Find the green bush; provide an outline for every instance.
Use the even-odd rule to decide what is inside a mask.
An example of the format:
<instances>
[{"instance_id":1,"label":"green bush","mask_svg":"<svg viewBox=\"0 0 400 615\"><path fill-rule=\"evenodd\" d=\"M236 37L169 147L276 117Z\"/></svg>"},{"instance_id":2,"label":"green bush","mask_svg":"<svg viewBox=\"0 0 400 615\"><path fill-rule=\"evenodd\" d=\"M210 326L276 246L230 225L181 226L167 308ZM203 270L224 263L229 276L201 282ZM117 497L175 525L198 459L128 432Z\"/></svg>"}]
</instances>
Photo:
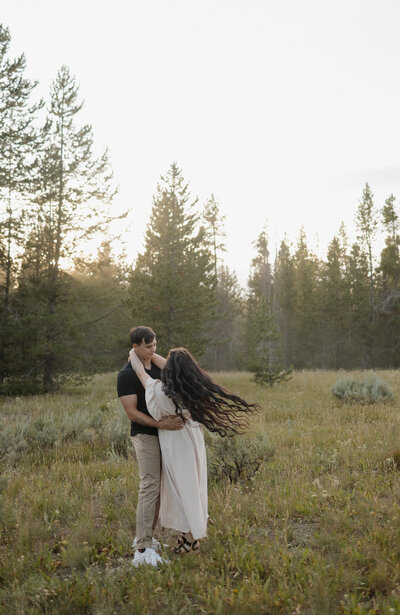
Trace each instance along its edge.
<instances>
[{"instance_id":1,"label":"green bush","mask_svg":"<svg viewBox=\"0 0 400 615\"><path fill-rule=\"evenodd\" d=\"M2 542L7 543L7 532L15 525L16 517L15 511L8 501L5 496L5 492L7 488L7 480L4 476L0 476L0 543Z\"/></svg>"},{"instance_id":2,"label":"green bush","mask_svg":"<svg viewBox=\"0 0 400 615\"><path fill-rule=\"evenodd\" d=\"M344 402L351 403L370 404L393 400L393 393L383 379L374 373L370 373L362 379L348 378L342 378L336 381L331 390L334 396Z\"/></svg>"},{"instance_id":3,"label":"green bush","mask_svg":"<svg viewBox=\"0 0 400 615\"><path fill-rule=\"evenodd\" d=\"M60 429L62 441L68 443L75 441L75 440L80 441L82 434L93 426L94 420L94 416L91 416L87 410L79 410L79 411L67 414L63 417Z\"/></svg>"},{"instance_id":4,"label":"green bush","mask_svg":"<svg viewBox=\"0 0 400 615\"><path fill-rule=\"evenodd\" d=\"M58 433L50 417L42 417L30 424L27 433L27 441L31 448L52 448L58 437Z\"/></svg>"},{"instance_id":5,"label":"green bush","mask_svg":"<svg viewBox=\"0 0 400 615\"><path fill-rule=\"evenodd\" d=\"M227 479L231 482L237 482L239 479L244 480L249 480L256 474L261 464L273 455L273 449L269 444L265 436L258 434L252 438L248 436L237 436L221 438L220 436L212 434L208 432L206 439L208 446L208 472L210 479L217 479L215 480Z\"/></svg>"},{"instance_id":6,"label":"green bush","mask_svg":"<svg viewBox=\"0 0 400 615\"><path fill-rule=\"evenodd\" d=\"M129 423L125 413L121 409L116 416L112 418L111 422L109 422L105 431L105 434L110 444L112 449L116 454L127 458L130 448Z\"/></svg>"},{"instance_id":7,"label":"green bush","mask_svg":"<svg viewBox=\"0 0 400 615\"><path fill-rule=\"evenodd\" d=\"M0 432L0 459L4 458L13 465L25 454L33 450L52 448L55 444L58 437L58 433L50 417L42 417L33 422L29 421L17 421L14 426L6 425Z\"/></svg>"},{"instance_id":8,"label":"green bush","mask_svg":"<svg viewBox=\"0 0 400 615\"><path fill-rule=\"evenodd\" d=\"M0 396L28 396L43 393L43 382L38 378L34 377L28 379L24 377L13 376L5 379L3 383L0 386Z\"/></svg>"},{"instance_id":9,"label":"green bush","mask_svg":"<svg viewBox=\"0 0 400 615\"><path fill-rule=\"evenodd\" d=\"M277 384L288 381L292 378L293 366L286 367L281 363L276 363L269 365L257 363L250 364L250 370L253 374L253 380L258 384L263 386L267 385L271 387L275 384Z\"/></svg>"},{"instance_id":10,"label":"green bush","mask_svg":"<svg viewBox=\"0 0 400 615\"><path fill-rule=\"evenodd\" d=\"M95 430L95 431L100 432L103 426L104 421L104 417L102 412L103 411L99 410L94 414L92 416L90 422L90 427Z\"/></svg>"},{"instance_id":11,"label":"green bush","mask_svg":"<svg viewBox=\"0 0 400 615\"><path fill-rule=\"evenodd\" d=\"M4 458L13 465L16 462L28 451L27 433L28 429L26 424L22 423L17 423L14 429L9 424L0 430L0 459Z\"/></svg>"}]
</instances>

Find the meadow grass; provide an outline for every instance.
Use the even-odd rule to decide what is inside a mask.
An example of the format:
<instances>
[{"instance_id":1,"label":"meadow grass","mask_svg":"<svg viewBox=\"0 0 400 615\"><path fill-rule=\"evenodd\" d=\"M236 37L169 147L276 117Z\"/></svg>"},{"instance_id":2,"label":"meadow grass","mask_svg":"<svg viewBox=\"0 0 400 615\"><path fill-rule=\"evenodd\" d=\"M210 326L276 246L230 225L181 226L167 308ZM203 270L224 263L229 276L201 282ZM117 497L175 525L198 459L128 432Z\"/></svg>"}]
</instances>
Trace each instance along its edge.
<instances>
[{"instance_id":1,"label":"meadow grass","mask_svg":"<svg viewBox=\"0 0 400 615\"><path fill-rule=\"evenodd\" d=\"M209 530L200 552L179 556L163 550L170 563L157 569L131 567L138 484L137 466L129 439L129 423L115 395L115 374L99 375L85 384L51 396L5 399L0 402L0 613L5 615L28 614L225 614L249 615L256 614L400 614L400 462L400 410L397 402L367 406L342 404L332 397L331 387L342 372L297 372L291 381L270 389L255 385L246 373L215 373L217 381L249 400L259 402L263 411L253 418L247 439L263 433L274 450L255 475L237 483L213 478L209 486ZM400 397L400 385L396 371L378 372L391 387L397 401ZM170 532L160 529L158 536L165 542L171 541Z\"/></svg>"}]
</instances>

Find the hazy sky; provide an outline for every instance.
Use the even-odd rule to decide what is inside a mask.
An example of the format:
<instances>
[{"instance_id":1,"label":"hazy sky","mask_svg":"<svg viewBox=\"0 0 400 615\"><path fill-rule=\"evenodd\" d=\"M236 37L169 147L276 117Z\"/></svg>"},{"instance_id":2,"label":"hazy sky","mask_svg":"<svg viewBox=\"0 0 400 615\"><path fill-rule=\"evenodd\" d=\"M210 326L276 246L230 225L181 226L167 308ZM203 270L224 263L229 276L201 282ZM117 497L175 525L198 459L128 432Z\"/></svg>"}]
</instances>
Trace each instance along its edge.
<instances>
[{"instance_id":1,"label":"hazy sky","mask_svg":"<svg viewBox=\"0 0 400 615\"><path fill-rule=\"evenodd\" d=\"M343 220L354 239L354 216L365 182L369 181L379 208L391 192L400 197L400 6L399 0L114 0L1 0L0 21L11 29L13 55L25 52L30 76L40 79L40 93L45 96L61 64L67 64L79 82L81 96L86 102L81 121L92 123L96 142L101 147L109 146L120 193L115 203L116 212L131 207L129 234L125 238L132 259L140 248L158 178L176 160L193 192L203 203L213 192L226 216L227 246L226 262L245 283L254 251L252 244L267 220L272 248L286 235L294 243L303 224L310 244L322 254Z\"/></svg>"}]
</instances>

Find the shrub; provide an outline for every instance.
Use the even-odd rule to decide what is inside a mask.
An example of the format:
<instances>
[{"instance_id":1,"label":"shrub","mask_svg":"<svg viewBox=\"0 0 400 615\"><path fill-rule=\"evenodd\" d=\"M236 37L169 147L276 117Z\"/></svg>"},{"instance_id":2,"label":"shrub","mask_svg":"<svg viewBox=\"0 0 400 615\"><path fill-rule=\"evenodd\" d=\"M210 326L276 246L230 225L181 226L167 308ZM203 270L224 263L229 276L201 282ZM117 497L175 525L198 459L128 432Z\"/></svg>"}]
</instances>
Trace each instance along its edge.
<instances>
[{"instance_id":1,"label":"shrub","mask_svg":"<svg viewBox=\"0 0 400 615\"><path fill-rule=\"evenodd\" d=\"M47 418L40 418L30 425L27 434L27 440L31 447L48 448L53 447L57 439L58 434L51 419L46 417Z\"/></svg>"},{"instance_id":2,"label":"shrub","mask_svg":"<svg viewBox=\"0 0 400 615\"><path fill-rule=\"evenodd\" d=\"M0 430L0 459L4 458L13 464L21 458L28 449L27 434L27 426L23 423L17 423L14 429L11 426L7 425Z\"/></svg>"},{"instance_id":3,"label":"shrub","mask_svg":"<svg viewBox=\"0 0 400 615\"><path fill-rule=\"evenodd\" d=\"M94 429L95 431L99 432L102 428L104 420L104 418L103 413L99 409L91 418L90 423L90 427Z\"/></svg>"},{"instance_id":4,"label":"shrub","mask_svg":"<svg viewBox=\"0 0 400 615\"><path fill-rule=\"evenodd\" d=\"M111 421L107 426L105 434L111 445L113 451L117 454L127 458L128 456L128 451L130 447L129 425L125 414L121 409L116 416L113 417Z\"/></svg>"},{"instance_id":5,"label":"shrub","mask_svg":"<svg viewBox=\"0 0 400 615\"><path fill-rule=\"evenodd\" d=\"M12 529L15 524L16 517L15 515L15 511L12 506L8 502L4 494L6 490L7 486L7 482L6 477L0 476L0 542L7 542L7 532Z\"/></svg>"},{"instance_id":6,"label":"shrub","mask_svg":"<svg viewBox=\"0 0 400 615\"><path fill-rule=\"evenodd\" d=\"M370 404L380 402L389 401L393 399L392 391L385 381L374 373L367 375L364 379L358 380L354 378L342 378L336 381L331 390L333 395L344 402L353 403Z\"/></svg>"},{"instance_id":7,"label":"shrub","mask_svg":"<svg viewBox=\"0 0 400 615\"><path fill-rule=\"evenodd\" d=\"M395 449L397 450L393 451L391 457L393 461L393 463L396 468L400 470L400 449Z\"/></svg>"},{"instance_id":8,"label":"shrub","mask_svg":"<svg viewBox=\"0 0 400 615\"><path fill-rule=\"evenodd\" d=\"M102 432L104 420L104 417L101 411L99 410L92 414L86 409L68 414L63 417L60 429L61 435L61 442L70 443L74 441L89 442L94 441L98 435Z\"/></svg>"},{"instance_id":9,"label":"shrub","mask_svg":"<svg viewBox=\"0 0 400 615\"><path fill-rule=\"evenodd\" d=\"M75 440L80 440L81 434L91 427L93 419L89 414L87 410L80 410L76 412L64 415L62 421L60 430L61 432L61 440L64 442L69 443Z\"/></svg>"},{"instance_id":10,"label":"shrub","mask_svg":"<svg viewBox=\"0 0 400 615\"><path fill-rule=\"evenodd\" d=\"M208 444L208 472L210 478L221 479L227 479L231 482L236 482L240 479L247 480L251 479L257 472L261 464L273 455L273 449L269 444L264 435L257 434L255 439L248 436L237 436L221 438L220 436L208 433L206 440Z\"/></svg>"},{"instance_id":11,"label":"shrub","mask_svg":"<svg viewBox=\"0 0 400 615\"><path fill-rule=\"evenodd\" d=\"M46 417L37 419L35 422L18 421L14 427L7 425L0 432L0 459L3 457L13 464L19 460L23 455L32 450L39 448L44 449L53 447L57 439L58 435L51 419Z\"/></svg>"},{"instance_id":12,"label":"shrub","mask_svg":"<svg viewBox=\"0 0 400 615\"><path fill-rule=\"evenodd\" d=\"M41 380L36 377L29 378L23 377L13 376L5 379L3 383L0 386L0 395L5 396L16 396L35 395L43 392L43 385Z\"/></svg>"}]
</instances>

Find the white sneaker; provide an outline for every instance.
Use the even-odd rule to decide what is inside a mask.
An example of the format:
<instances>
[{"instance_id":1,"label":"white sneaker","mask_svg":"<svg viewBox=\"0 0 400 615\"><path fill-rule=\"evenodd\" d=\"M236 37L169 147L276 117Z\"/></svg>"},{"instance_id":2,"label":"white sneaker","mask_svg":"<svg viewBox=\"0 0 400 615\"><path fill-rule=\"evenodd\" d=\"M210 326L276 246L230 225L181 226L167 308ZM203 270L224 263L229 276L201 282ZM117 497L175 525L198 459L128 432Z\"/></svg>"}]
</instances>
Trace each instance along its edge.
<instances>
[{"instance_id":1,"label":"white sneaker","mask_svg":"<svg viewBox=\"0 0 400 615\"><path fill-rule=\"evenodd\" d=\"M151 548L157 551L159 551L161 548L161 543L158 541L153 537L152 540L152 546ZM137 539L135 536L133 543L132 542L132 547L135 549L137 546Z\"/></svg>"},{"instance_id":2,"label":"white sneaker","mask_svg":"<svg viewBox=\"0 0 400 615\"><path fill-rule=\"evenodd\" d=\"M136 567L141 566L139 565L146 564L151 565L156 567L159 564L164 564L168 561L160 557L154 549L150 548L146 548L145 551L141 552L136 549L134 557L132 560L132 564Z\"/></svg>"}]
</instances>

